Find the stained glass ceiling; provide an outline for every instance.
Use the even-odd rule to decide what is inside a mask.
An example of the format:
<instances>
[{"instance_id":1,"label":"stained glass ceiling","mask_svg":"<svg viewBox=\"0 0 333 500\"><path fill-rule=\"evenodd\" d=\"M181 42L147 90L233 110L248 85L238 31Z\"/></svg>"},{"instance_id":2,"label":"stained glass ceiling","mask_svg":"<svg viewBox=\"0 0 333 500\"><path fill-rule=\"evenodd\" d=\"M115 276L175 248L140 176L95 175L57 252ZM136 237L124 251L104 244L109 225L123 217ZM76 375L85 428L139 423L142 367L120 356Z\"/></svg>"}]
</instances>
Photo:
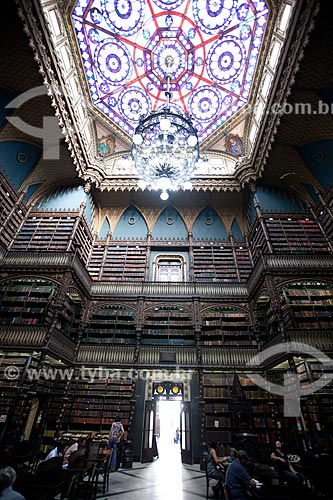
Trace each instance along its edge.
<instances>
[{"instance_id":1,"label":"stained glass ceiling","mask_svg":"<svg viewBox=\"0 0 333 500\"><path fill-rule=\"evenodd\" d=\"M172 105L178 110L190 115L197 130L200 141L206 139L248 102L268 16L268 7L264 1L245 0L78 0L71 15L93 104L129 135L133 135L140 118L166 105L166 71L168 65L171 72Z\"/></svg>"}]
</instances>

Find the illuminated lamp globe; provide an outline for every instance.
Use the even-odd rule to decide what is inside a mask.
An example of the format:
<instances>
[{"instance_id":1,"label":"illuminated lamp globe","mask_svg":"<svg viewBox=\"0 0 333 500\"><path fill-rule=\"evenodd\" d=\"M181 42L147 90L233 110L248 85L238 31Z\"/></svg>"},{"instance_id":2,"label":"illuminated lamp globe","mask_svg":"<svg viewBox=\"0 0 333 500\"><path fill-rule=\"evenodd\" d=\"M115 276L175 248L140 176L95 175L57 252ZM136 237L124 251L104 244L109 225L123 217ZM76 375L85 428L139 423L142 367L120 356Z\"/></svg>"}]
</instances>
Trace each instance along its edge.
<instances>
[{"instance_id":1,"label":"illuminated lamp globe","mask_svg":"<svg viewBox=\"0 0 333 500\"><path fill-rule=\"evenodd\" d=\"M160 127L161 131L165 132L169 131L171 127L171 123L169 119L165 118L162 118L160 121Z\"/></svg>"},{"instance_id":2,"label":"illuminated lamp globe","mask_svg":"<svg viewBox=\"0 0 333 500\"><path fill-rule=\"evenodd\" d=\"M133 143L136 145L141 145L143 142L143 138L141 134L134 134L133 139Z\"/></svg>"},{"instance_id":3,"label":"illuminated lamp globe","mask_svg":"<svg viewBox=\"0 0 333 500\"><path fill-rule=\"evenodd\" d=\"M165 201L169 199L169 195L166 191L162 191L162 193L160 195L161 200Z\"/></svg>"},{"instance_id":4,"label":"illuminated lamp globe","mask_svg":"<svg viewBox=\"0 0 333 500\"><path fill-rule=\"evenodd\" d=\"M161 189L164 191L165 191L171 188L171 182L169 178L164 176L157 179L156 186L157 189Z\"/></svg>"},{"instance_id":5,"label":"illuminated lamp globe","mask_svg":"<svg viewBox=\"0 0 333 500\"><path fill-rule=\"evenodd\" d=\"M194 135L190 135L187 140L187 142L188 146L193 147L195 147L197 144L198 140L196 136Z\"/></svg>"}]
</instances>

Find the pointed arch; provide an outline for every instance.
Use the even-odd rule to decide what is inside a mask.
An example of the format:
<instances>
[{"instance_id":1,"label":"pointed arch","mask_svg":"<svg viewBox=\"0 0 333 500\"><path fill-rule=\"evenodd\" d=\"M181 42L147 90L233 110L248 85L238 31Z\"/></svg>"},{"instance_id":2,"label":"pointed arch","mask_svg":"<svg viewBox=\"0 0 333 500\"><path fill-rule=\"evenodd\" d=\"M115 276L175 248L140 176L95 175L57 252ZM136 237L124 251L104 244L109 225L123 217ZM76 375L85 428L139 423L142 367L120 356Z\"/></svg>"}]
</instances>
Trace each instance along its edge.
<instances>
[{"instance_id":1,"label":"pointed arch","mask_svg":"<svg viewBox=\"0 0 333 500\"><path fill-rule=\"evenodd\" d=\"M196 219L194 224L192 233L194 239L227 239L227 232L223 223L220 217L214 208L210 206L203 209L199 214Z\"/></svg>"},{"instance_id":2,"label":"pointed arch","mask_svg":"<svg viewBox=\"0 0 333 500\"><path fill-rule=\"evenodd\" d=\"M182 240L188 238L188 233L185 222L181 215L176 208L171 205L169 205L161 212L157 220L153 229L152 236L157 239L175 239Z\"/></svg>"},{"instance_id":3,"label":"pointed arch","mask_svg":"<svg viewBox=\"0 0 333 500\"><path fill-rule=\"evenodd\" d=\"M0 143L0 148L1 168L3 171L5 176L15 190L19 190L22 184L31 173L38 162L42 153L42 148L39 146L25 142L19 141L5 141Z\"/></svg>"},{"instance_id":4,"label":"pointed arch","mask_svg":"<svg viewBox=\"0 0 333 500\"><path fill-rule=\"evenodd\" d=\"M322 140L311 142L299 147L299 152L303 160L307 166L315 176L322 186L326 191L333 183L333 174L332 170L333 158L333 140L328 139L326 140Z\"/></svg>"},{"instance_id":5,"label":"pointed arch","mask_svg":"<svg viewBox=\"0 0 333 500\"><path fill-rule=\"evenodd\" d=\"M141 212L135 205L131 204L125 209L123 213L120 217L114 231L113 238L116 239L139 239L143 240L147 238L148 228L145 220Z\"/></svg>"},{"instance_id":6,"label":"pointed arch","mask_svg":"<svg viewBox=\"0 0 333 500\"><path fill-rule=\"evenodd\" d=\"M243 236L242 232L239 226L238 222L236 218L234 218L232 223L231 230L232 234L234 239L238 241L242 241L244 239Z\"/></svg>"},{"instance_id":7,"label":"pointed arch","mask_svg":"<svg viewBox=\"0 0 333 500\"><path fill-rule=\"evenodd\" d=\"M99 239L105 239L110 230L111 227L107 216L105 216L103 223L98 236Z\"/></svg>"}]
</instances>

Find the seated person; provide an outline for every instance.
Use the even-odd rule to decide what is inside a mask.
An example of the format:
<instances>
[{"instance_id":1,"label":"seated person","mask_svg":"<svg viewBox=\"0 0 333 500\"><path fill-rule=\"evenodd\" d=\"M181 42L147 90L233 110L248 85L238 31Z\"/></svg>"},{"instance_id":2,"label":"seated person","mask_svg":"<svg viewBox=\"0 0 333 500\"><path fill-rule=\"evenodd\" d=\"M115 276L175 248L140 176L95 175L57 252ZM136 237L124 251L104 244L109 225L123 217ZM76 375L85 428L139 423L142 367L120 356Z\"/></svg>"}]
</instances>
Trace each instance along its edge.
<instances>
[{"instance_id":1,"label":"seated person","mask_svg":"<svg viewBox=\"0 0 333 500\"><path fill-rule=\"evenodd\" d=\"M64 447L64 443L60 442L58 442L54 448L49 452L44 461L47 461L53 458L63 457Z\"/></svg>"},{"instance_id":2,"label":"seated person","mask_svg":"<svg viewBox=\"0 0 333 500\"><path fill-rule=\"evenodd\" d=\"M291 465L286 454L285 453L282 448L282 444L280 441L276 441L275 446L276 446L275 450L271 453L271 458L277 471L279 476L279 480L282 482L286 482L291 485L293 484L296 485L300 484L301 482L296 472Z\"/></svg>"},{"instance_id":3,"label":"seated person","mask_svg":"<svg viewBox=\"0 0 333 500\"><path fill-rule=\"evenodd\" d=\"M16 479L16 474L15 470L11 467L7 467L0 469L0 500L25 500L25 498L19 493L12 489L12 485L13 485Z\"/></svg>"},{"instance_id":4,"label":"seated person","mask_svg":"<svg viewBox=\"0 0 333 500\"><path fill-rule=\"evenodd\" d=\"M64 464L68 464L70 456L80 448L82 448L82 447L84 443L84 438L81 437L67 449L64 455Z\"/></svg>"},{"instance_id":5,"label":"seated person","mask_svg":"<svg viewBox=\"0 0 333 500\"><path fill-rule=\"evenodd\" d=\"M256 487L256 481L250 477L247 471L246 466L248 462L248 456L246 452L242 450L239 450L236 455L236 459L229 465L226 476L226 487L230 496L230 500L248 500L247 489L251 486Z\"/></svg>"},{"instance_id":6,"label":"seated person","mask_svg":"<svg viewBox=\"0 0 333 500\"><path fill-rule=\"evenodd\" d=\"M217 441L209 441L207 444L207 460L206 464L207 470L207 474L209 478L215 479L219 482L213 488L214 496L218 498L222 495L222 482L225 476L223 469L218 466L229 459L226 457L219 457L217 454Z\"/></svg>"}]
</instances>

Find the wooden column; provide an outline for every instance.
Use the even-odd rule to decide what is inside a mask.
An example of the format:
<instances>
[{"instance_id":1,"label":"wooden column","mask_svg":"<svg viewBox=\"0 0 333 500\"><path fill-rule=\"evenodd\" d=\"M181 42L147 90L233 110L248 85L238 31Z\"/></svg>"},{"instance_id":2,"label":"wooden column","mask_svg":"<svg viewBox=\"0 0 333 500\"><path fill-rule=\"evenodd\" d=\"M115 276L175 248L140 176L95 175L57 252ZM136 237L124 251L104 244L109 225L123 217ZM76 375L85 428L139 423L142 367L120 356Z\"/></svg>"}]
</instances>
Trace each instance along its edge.
<instances>
[{"instance_id":1,"label":"wooden column","mask_svg":"<svg viewBox=\"0 0 333 500\"><path fill-rule=\"evenodd\" d=\"M188 233L189 245L189 280L192 282L194 282L194 264L193 245L193 236L192 232L190 232Z\"/></svg>"},{"instance_id":2,"label":"wooden column","mask_svg":"<svg viewBox=\"0 0 333 500\"><path fill-rule=\"evenodd\" d=\"M240 273L238 266L237 257L234 244L235 245L233 236L232 232L229 232L228 235L229 240L231 244L232 252L234 260L235 267L237 276L237 281L240 282L241 282L241 278Z\"/></svg>"},{"instance_id":3,"label":"wooden column","mask_svg":"<svg viewBox=\"0 0 333 500\"><path fill-rule=\"evenodd\" d=\"M112 237L112 231L110 230L107 235L106 241L103 254L101 265L99 273L98 280L101 280L103 275L104 267L108 251L108 247L111 239Z\"/></svg>"},{"instance_id":4,"label":"wooden column","mask_svg":"<svg viewBox=\"0 0 333 500\"><path fill-rule=\"evenodd\" d=\"M152 233L149 229L147 237L146 263L145 264L145 275L144 277L145 281L148 281L149 279L150 259L151 251L151 245Z\"/></svg>"}]
</instances>

